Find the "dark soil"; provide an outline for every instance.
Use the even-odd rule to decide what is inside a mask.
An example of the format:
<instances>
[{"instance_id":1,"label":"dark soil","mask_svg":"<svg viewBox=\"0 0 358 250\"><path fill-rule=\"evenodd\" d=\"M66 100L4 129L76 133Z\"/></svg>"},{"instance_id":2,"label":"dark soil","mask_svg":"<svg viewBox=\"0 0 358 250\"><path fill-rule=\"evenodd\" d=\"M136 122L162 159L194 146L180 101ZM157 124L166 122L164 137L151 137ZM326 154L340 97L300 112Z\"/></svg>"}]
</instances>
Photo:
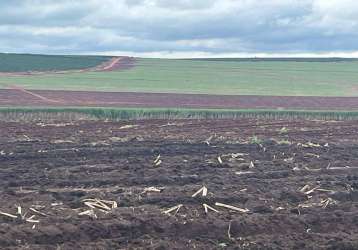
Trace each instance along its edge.
<instances>
[{"instance_id":1,"label":"dark soil","mask_svg":"<svg viewBox=\"0 0 358 250\"><path fill-rule=\"evenodd\" d=\"M75 91L26 90L22 90L21 87L12 86L14 89L0 89L0 106L42 106L46 107L51 106L71 106L102 107L147 107L202 108L233 109L274 109L283 110L287 109L298 110L358 110L358 97L310 97L268 96L241 96L219 95L189 94L142 93L120 92L97 92Z\"/></svg>"},{"instance_id":2,"label":"dark soil","mask_svg":"<svg viewBox=\"0 0 358 250\"><path fill-rule=\"evenodd\" d=\"M0 211L15 214L19 205L27 218L33 215L40 223L32 223L0 215L0 249L274 249L358 249L358 143L356 139L358 128L358 121L344 122L265 120L226 120L188 120L172 121L158 120L111 122L79 121L71 123L59 122L18 123L0 122ZM94 208L97 219L78 214L89 209L82 201L86 198L95 198L116 201L119 207L106 214ZM216 202L250 210L243 213L216 206ZM190 197L204 185L208 188L208 196ZM176 213L164 214L163 211L179 204L184 206ZM209 211L207 215L203 207L204 202L220 212ZM144 192L147 187L157 187L162 192ZM162 162L159 166L154 166L154 161L160 153ZM40 211L43 215L33 212L30 207ZM310 186L304 191L300 191L305 185ZM220 155L222 164L217 160Z\"/></svg>"}]
</instances>

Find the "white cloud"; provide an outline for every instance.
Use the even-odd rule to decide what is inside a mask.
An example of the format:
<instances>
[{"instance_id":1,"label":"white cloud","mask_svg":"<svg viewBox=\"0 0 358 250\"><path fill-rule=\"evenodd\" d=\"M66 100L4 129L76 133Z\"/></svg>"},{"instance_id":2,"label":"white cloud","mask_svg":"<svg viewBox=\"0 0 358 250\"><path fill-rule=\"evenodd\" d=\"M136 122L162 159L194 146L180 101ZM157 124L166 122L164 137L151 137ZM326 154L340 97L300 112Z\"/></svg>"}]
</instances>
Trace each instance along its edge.
<instances>
[{"instance_id":1,"label":"white cloud","mask_svg":"<svg viewBox=\"0 0 358 250\"><path fill-rule=\"evenodd\" d=\"M354 51L358 51L358 2L353 0L183 0L89 0L83 1L65 0L61 1L51 0L14 0L12 1L0 1L0 51L17 52L50 53L114 53L118 52L141 55L161 55L165 56L200 55L266 55L299 54L303 55L322 54L330 55L342 53L346 55L356 55Z\"/></svg>"}]
</instances>

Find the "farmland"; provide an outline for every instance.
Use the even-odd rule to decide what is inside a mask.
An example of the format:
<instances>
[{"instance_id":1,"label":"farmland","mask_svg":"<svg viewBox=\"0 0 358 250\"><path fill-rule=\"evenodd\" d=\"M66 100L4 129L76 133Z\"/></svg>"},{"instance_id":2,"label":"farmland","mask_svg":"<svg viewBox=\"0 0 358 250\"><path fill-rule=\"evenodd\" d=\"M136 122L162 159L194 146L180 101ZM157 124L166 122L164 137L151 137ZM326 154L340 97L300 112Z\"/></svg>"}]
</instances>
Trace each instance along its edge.
<instances>
[{"instance_id":1,"label":"farmland","mask_svg":"<svg viewBox=\"0 0 358 250\"><path fill-rule=\"evenodd\" d=\"M358 74L356 69L358 65L357 60L329 61L277 61L263 60L259 61L231 60L226 61L190 60L148 59L136 58L132 67L127 70L118 70L107 72L76 72L64 74L18 75L0 75L0 87L5 88L14 85L18 85L26 89L35 90L57 90L80 91L160 93L193 94L242 95L294 96L358 96L357 80Z\"/></svg>"},{"instance_id":2,"label":"farmland","mask_svg":"<svg viewBox=\"0 0 358 250\"><path fill-rule=\"evenodd\" d=\"M0 224L0 244L3 249L126 249L130 248L171 249L175 248L220 249L352 249L358 248L357 205L358 172L356 168L358 161L356 136L358 125L356 121L271 120L242 119L238 120L147 120L114 122L65 120L59 121L38 121L23 123L1 121L0 139L1 185L0 198L4 201L1 206ZM204 186L208 191L198 193ZM105 207L94 201L105 202Z\"/></svg>"},{"instance_id":3,"label":"farmland","mask_svg":"<svg viewBox=\"0 0 358 250\"><path fill-rule=\"evenodd\" d=\"M0 174L0 199L4 201L0 207L0 248L6 249L262 249L358 249L358 146L356 136L358 132L358 60L348 59L210 59L179 60L120 57L57 57L31 58L36 62L31 66L22 54L0 65Z\"/></svg>"},{"instance_id":4,"label":"farmland","mask_svg":"<svg viewBox=\"0 0 358 250\"><path fill-rule=\"evenodd\" d=\"M82 69L94 67L109 60L109 57L99 56L63 56L41 55L19 54L6 54L0 53L0 72L18 72L41 71L53 71Z\"/></svg>"},{"instance_id":5,"label":"farmland","mask_svg":"<svg viewBox=\"0 0 358 250\"><path fill-rule=\"evenodd\" d=\"M0 64L0 93L0 106L7 107L103 107L128 108L161 108L228 109L313 110L355 111L358 107L357 95L358 87L356 80L358 76L356 69L358 61L354 59L341 59L337 58L319 59L284 59L198 59L184 60L150 59L123 57L77 57L43 56L52 60L48 65L57 70L37 71L30 67L26 71L14 72L6 72L6 66ZM97 60L98 65L92 65L88 68L66 70L57 60L61 60L75 66L78 60L84 61L88 60L88 67ZM13 63L20 59L27 63L31 58L35 60L34 66L43 64L42 56L16 55L8 55ZM87 65L79 64L82 68ZM16 66L11 69L16 71Z\"/></svg>"}]
</instances>

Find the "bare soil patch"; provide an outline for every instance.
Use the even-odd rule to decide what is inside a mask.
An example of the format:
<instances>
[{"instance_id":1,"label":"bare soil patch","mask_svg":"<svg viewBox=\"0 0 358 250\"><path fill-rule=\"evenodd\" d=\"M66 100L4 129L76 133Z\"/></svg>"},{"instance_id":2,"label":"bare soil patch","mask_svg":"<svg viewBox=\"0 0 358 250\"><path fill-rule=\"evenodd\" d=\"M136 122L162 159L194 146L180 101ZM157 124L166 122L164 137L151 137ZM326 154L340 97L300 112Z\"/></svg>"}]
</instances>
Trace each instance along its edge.
<instances>
[{"instance_id":1,"label":"bare soil patch","mask_svg":"<svg viewBox=\"0 0 358 250\"><path fill-rule=\"evenodd\" d=\"M16 219L0 214L0 245L2 249L227 249L358 249L358 145L356 139L358 121L316 121L256 120L244 119L239 120L185 120L175 121L159 120L108 122L80 121L73 122L63 121L24 123L0 122L0 211L15 215ZM93 198L116 202L118 207L105 212L97 207L90 209L83 200ZM221 203L246 210L241 212L215 205ZM204 186L208 189L206 195L191 196ZM177 205L182 205L178 211L164 213ZM219 212L208 209L206 214L203 204L207 204ZM20 206L24 218L15 214ZM94 214L79 214L92 209ZM39 222L28 222L24 219L32 218Z\"/></svg>"},{"instance_id":2,"label":"bare soil patch","mask_svg":"<svg viewBox=\"0 0 358 250\"><path fill-rule=\"evenodd\" d=\"M261 96L237 96L190 94L141 93L119 92L97 92L75 91L25 90L19 88L15 89L0 89L0 106L74 106L107 107L164 107L193 108L241 109L274 109L337 110L358 110L358 97L323 97Z\"/></svg>"}]
</instances>

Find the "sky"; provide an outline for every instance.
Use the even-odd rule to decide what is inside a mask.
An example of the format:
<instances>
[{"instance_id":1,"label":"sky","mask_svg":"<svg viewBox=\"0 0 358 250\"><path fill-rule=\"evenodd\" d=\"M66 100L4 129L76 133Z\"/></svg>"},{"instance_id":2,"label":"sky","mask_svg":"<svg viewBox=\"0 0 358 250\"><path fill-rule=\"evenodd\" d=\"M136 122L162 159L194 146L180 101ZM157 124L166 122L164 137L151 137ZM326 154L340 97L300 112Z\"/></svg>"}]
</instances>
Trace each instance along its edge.
<instances>
[{"instance_id":1,"label":"sky","mask_svg":"<svg viewBox=\"0 0 358 250\"><path fill-rule=\"evenodd\" d=\"M175 58L180 57L232 57L273 56L301 56L306 57L325 56L358 57L358 1L354 0L60 0L0 0L0 52L19 53L68 54L93 54Z\"/></svg>"}]
</instances>

